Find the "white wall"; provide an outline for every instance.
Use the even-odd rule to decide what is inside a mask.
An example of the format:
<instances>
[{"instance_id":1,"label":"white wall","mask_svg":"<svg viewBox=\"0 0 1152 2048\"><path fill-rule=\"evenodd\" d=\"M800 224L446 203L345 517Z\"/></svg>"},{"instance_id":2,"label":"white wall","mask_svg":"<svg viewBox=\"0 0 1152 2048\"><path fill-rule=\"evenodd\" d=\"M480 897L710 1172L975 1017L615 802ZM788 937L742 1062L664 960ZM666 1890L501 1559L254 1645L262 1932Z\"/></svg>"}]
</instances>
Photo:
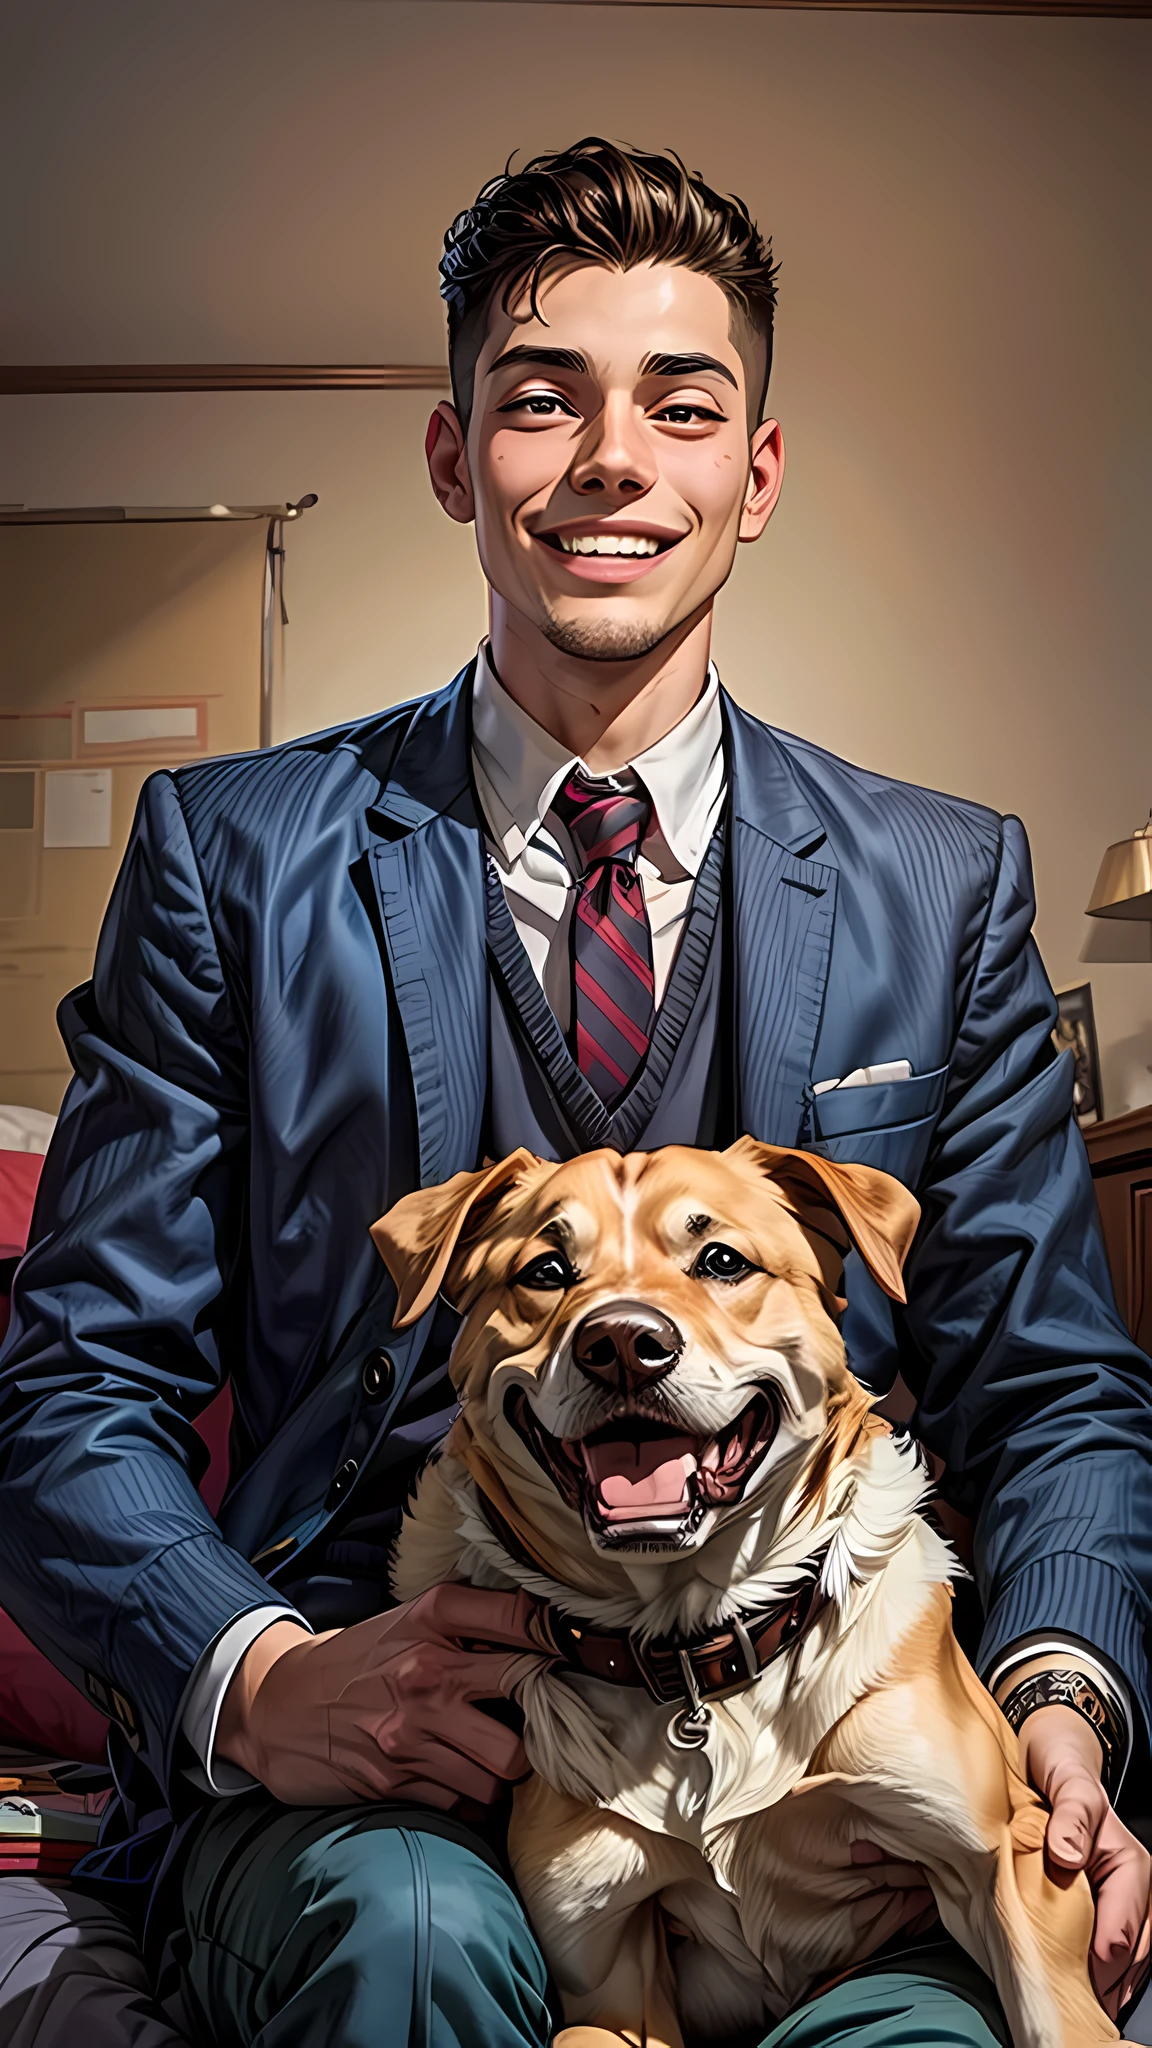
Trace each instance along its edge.
<instances>
[{"instance_id":1,"label":"white wall","mask_svg":"<svg viewBox=\"0 0 1152 2048\"><path fill-rule=\"evenodd\" d=\"M436 361L444 347L434 268L444 224L512 150L555 146L591 130L678 150L720 188L740 191L773 234L783 263L775 401L789 444L783 504L759 549L743 551L719 617L718 652L725 680L751 708L862 761L1021 812L1036 849L1040 942L1057 987L1093 980L1109 1115L1152 1099L1152 930L1096 926L1081 915L1104 845L1141 823L1152 800L1152 691L1148 686L1149 289L1146 250L1152 26L1146 21L501 4L501 0L100 0L9 0L4 125L9 163L20 163L20 217L5 255L8 360ZM280 731L300 732L439 682L466 659L483 625L482 589L467 536L439 517L422 474L422 437L431 398L421 393L99 397L0 401L0 499L47 503L256 501L318 490L321 503L290 536L288 677ZM1120 964L1086 956L1128 941L1144 958Z\"/></svg>"}]
</instances>

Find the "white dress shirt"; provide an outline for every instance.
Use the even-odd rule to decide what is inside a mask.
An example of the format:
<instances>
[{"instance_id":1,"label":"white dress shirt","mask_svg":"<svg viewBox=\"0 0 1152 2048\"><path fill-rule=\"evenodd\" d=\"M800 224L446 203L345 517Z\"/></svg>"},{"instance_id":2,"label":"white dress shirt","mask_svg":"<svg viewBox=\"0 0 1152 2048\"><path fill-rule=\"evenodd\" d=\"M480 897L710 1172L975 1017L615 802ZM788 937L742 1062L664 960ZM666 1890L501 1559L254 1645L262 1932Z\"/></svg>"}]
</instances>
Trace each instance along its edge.
<instances>
[{"instance_id":1,"label":"white dress shirt","mask_svg":"<svg viewBox=\"0 0 1152 2048\"><path fill-rule=\"evenodd\" d=\"M569 1025L571 970L568 928L583 865L563 824L549 807L571 770L586 765L541 727L508 694L494 673L485 641L479 650L473 700L473 769L491 853L499 869L509 907L534 971L563 1030ZM652 931L655 999L659 1005L674 961L693 887L724 803L726 784L718 674L711 664L699 699L676 727L629 763L652 798L652 820L636 861Z\"/></svg>"},{"instance_id":2,"label":"white dress shirt","mask_svg":"<svg viewBox=\"0 0 1152 2048\"><path fill-rule=\"evenodd\" d=\"M550 811L551 802L572 768L586 765L534 721L507 693L493 670L486 640L479 649L473 697L473 770L490 852L497 863L510 910L534 971L561 1026L568 1029L570 1004L569 924L582 862L562 822ZM652 797L652 821L636 862L652 930L656 1004L661 1000L674 961L695 880L720 816L727 791L718 675L711 663L702 693L689 713L665 737L630 762ZM278 1602L248 1612L227 1627L201 1659L191 1681L180 1725L199 1763L188 1774L200 1788L222 1795L249 1789L254 1781L235 1767L214 1757L216 1729L224 1693L247 1649L266 1628L279 1619L304 1619ZM1041 1651L1101 1673L1120 1697L1131 1739L1131 1708L1120 1676L1074 1644L1048 1638L1038 1645L1033 1638L1005 1652L989 1680L990 1690L1012 1666Z\"/></svg>"}]
</instances>

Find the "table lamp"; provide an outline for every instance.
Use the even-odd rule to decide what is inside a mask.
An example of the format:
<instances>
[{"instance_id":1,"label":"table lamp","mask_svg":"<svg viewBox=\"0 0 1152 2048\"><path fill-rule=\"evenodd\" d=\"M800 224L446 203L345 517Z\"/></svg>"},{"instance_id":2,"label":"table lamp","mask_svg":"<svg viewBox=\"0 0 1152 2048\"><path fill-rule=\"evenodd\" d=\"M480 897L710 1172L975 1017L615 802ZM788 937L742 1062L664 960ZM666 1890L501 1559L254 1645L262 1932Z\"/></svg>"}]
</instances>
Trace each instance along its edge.
<instances>
[{"instance_id":1,"label":"table lamp","mask_svg":"<svg viewBox=\"0 0 1152 2048\"><path fill-rule=\"evenodd\" d=\"M1152 920L1152 812L1148 824L1135 830L1131 837L1110 845L1105 852L1086 914L1098 917L1123 920Z\"/></svg>"}]
</instances>

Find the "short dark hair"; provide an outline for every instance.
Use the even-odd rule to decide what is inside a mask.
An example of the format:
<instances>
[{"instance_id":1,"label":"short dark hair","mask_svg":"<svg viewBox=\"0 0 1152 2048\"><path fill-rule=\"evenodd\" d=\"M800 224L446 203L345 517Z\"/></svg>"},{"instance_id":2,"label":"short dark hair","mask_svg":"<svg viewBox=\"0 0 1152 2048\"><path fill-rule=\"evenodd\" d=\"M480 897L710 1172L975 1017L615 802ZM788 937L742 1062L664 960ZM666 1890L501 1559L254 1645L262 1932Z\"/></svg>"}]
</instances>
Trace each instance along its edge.
<instances>
[{"instance_id":1,"label":"short dark hair","mask_svg":"<svg viewBox=\"0 0 1152 2048\"><path fill-rule=\"evenodd\" d=\"M526 291L533 314L544 276L586 263L626 269L644 262L677 264L711 277L724 292L738 321L765 352L758 392L748 388L757 421L763 408L771 366L777 268L770 240L763 237L741 199L719 195L673 153L650 153L590 136L561 151L535 156L515 173L510 167L484 185L473 205L457 216L446 234L440 288L448 308L449 352L454 402L465 425L471 412L475 369L496 297L506 313Z\"/></svg>"}]
</instances>

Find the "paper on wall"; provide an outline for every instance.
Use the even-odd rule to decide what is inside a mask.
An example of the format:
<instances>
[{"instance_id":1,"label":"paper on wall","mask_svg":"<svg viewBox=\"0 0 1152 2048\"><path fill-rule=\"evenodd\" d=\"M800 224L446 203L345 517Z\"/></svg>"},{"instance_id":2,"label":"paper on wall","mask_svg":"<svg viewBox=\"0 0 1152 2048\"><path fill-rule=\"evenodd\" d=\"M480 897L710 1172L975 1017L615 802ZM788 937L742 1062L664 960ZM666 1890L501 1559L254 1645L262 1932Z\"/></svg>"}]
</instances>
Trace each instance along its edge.
<instances>
[{"instance_id":1,"label":"paper on wall","mask_svg":"<svg viewBox=\"0 0 1152 2048\"><path fill-rule=\"evenodd\" d=\"M112 769L106 768L45 772L43 844L45 848L81 848L110 847L111 841Z\"/></svg>"},{"instance_id":2,"label":"paper on wall","mask_svg":"<svg viewBox=\"0 0 1152 2048\"><path fill-rule=\"evenodd\" d=\"M161 705L89 710L82 712L84 746L127 744L168 739L196 739L198 732L198 713L195 705Z\"/></svg>"}]
</instances>

